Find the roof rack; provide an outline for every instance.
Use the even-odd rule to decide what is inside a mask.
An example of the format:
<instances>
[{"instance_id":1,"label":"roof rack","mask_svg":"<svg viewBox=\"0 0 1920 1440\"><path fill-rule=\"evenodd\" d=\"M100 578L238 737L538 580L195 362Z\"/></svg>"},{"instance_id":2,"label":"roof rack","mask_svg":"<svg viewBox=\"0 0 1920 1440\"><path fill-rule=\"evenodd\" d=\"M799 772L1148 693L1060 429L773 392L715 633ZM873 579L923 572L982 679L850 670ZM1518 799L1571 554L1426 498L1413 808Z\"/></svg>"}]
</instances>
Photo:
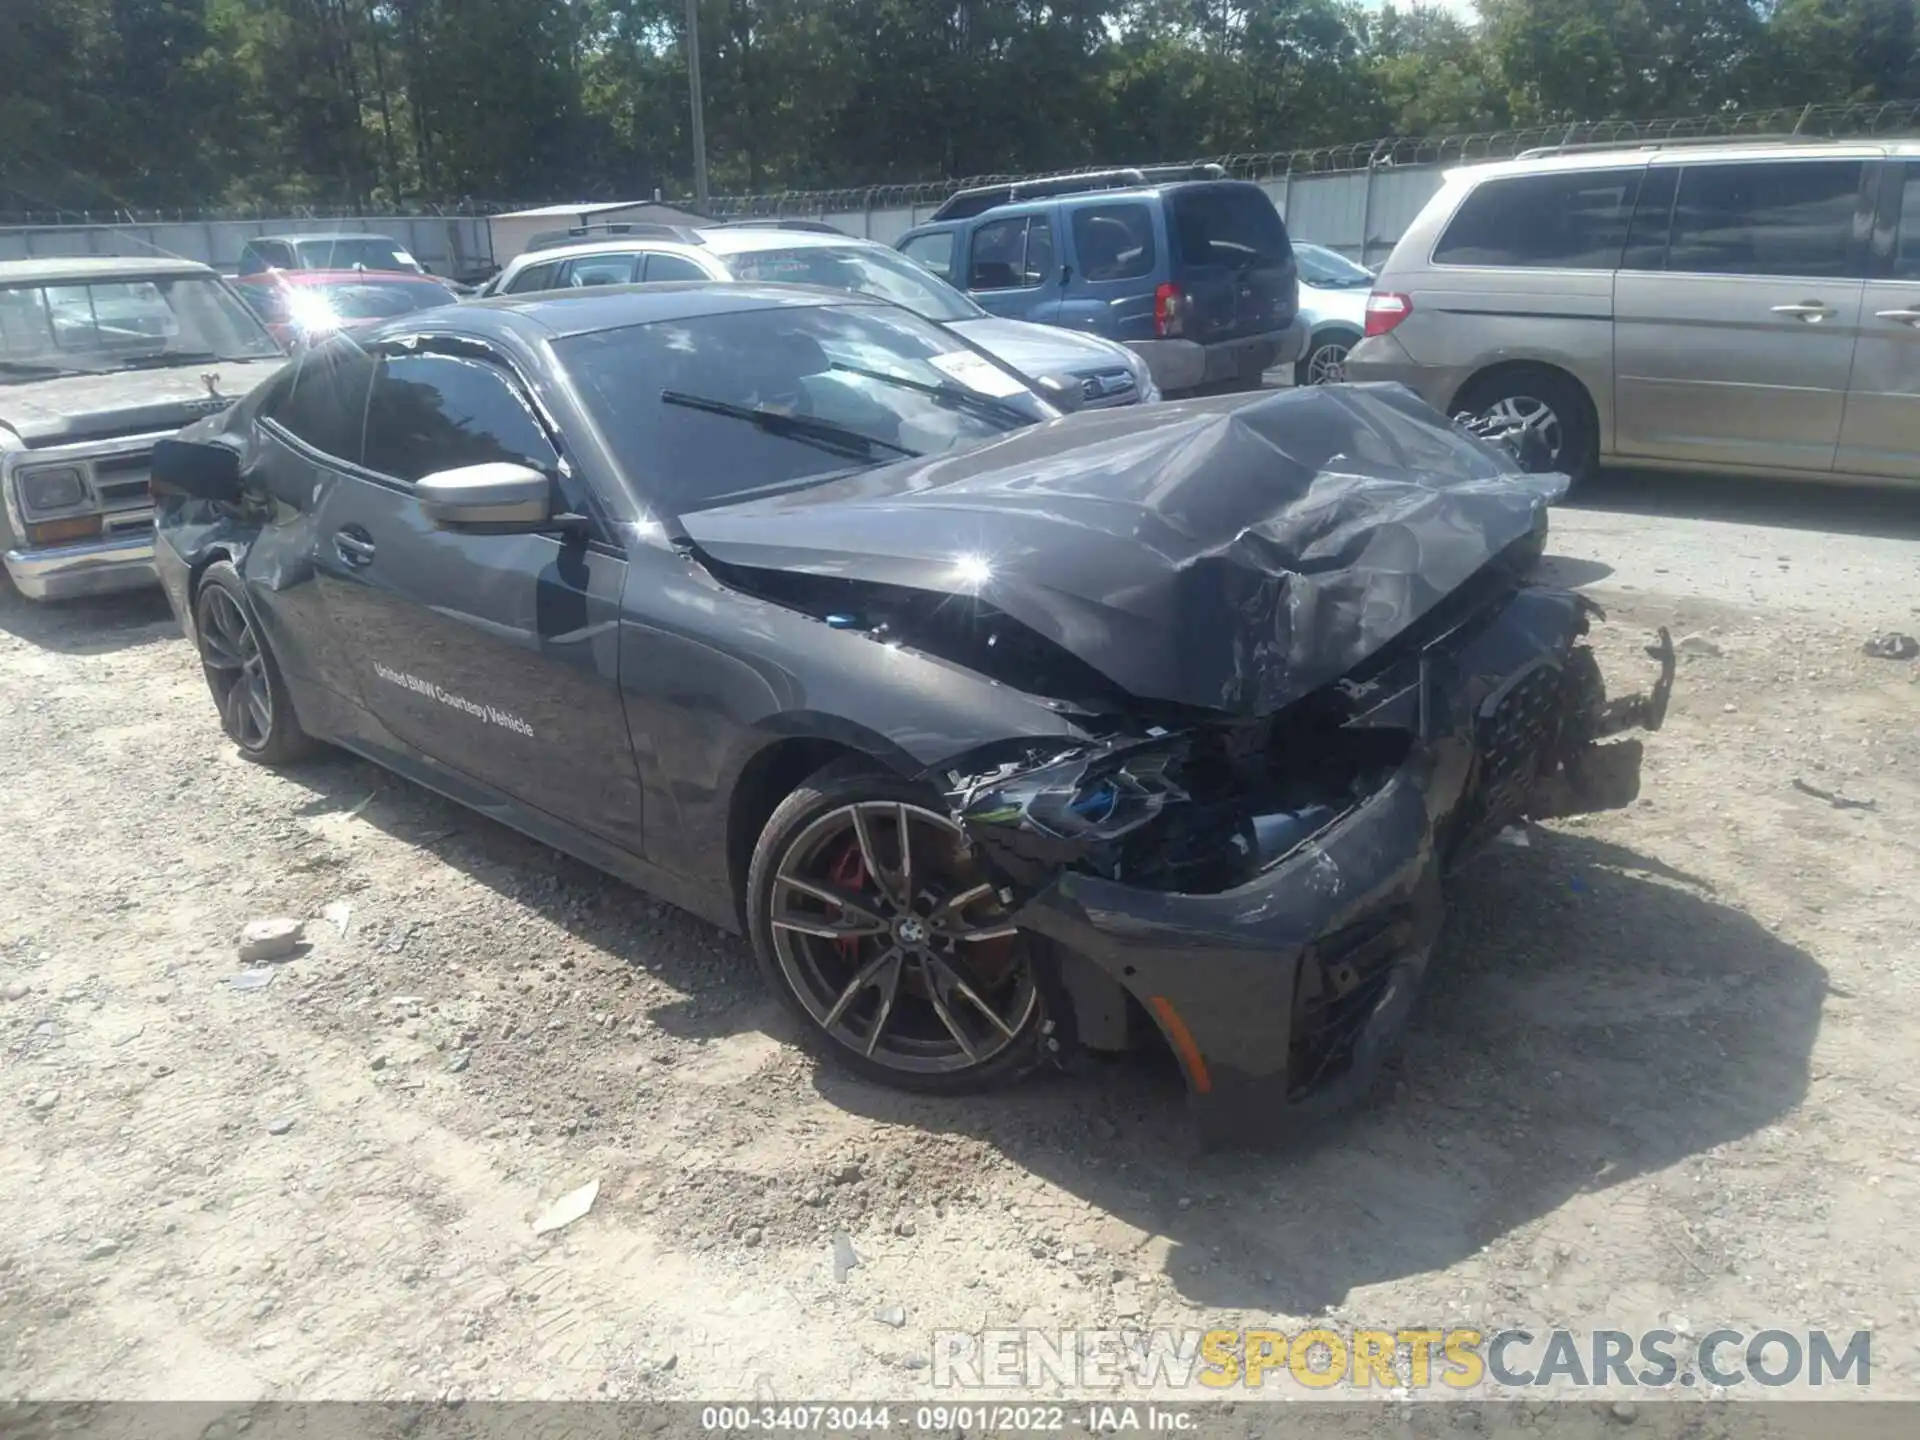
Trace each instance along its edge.
<instances>
[{"instance_id":1,"label":"roof rack","mask_svg":"<svg viewBox=\"0 0 1920 1440\"><path fill-rule=\"evenodd\" d=\"M698 245L703 243L696 230L687 227L645 222L608 222L576 226L563 231L542 232L533 236L524 248L528 251L545 250L599 238L628 237L667 239L686 244Z\"/></svg>"},{"instance_id":2,"label":"roof rack","mask_svg":"<svg viewBox=\"0 0 1920 1440\"><path fill-rule=\"evenodd\" d=\"M824 221L798 218L757 217L721 221L704 228L744 228L789 230L845 236L846 232L835 226Z\"/></svg>"},{"instance_id":3,"label":"roof rack","mask_svg":"<svg viewBox=\"0 0 1920 1440\"><path fill-rule=\"evenodd\" d=\"M958 191L941 204L928 219L935 221L972 217L998 206L1027 200L1110 189L1130 188L1156 183L1226 178L1225 168L1211 162L1098 170L1034 180L1007 182Z\"/></svg>"},{"instance_id":4,"label":"roof rack","mask_svg":"<svg viewBox=\"0 0 1920 1440\"><path fill-rule=\"evenodd\" d=\"M1641 151L1691 147L1800 144L1815 145L1841 143L1843 137L1819 136L1794 133L1685 136L1662 139L1626 139L1533 147L1519 153L1515 158L1523 160L1559 155L1627 150Z\"/></svg>"}]
</instances>

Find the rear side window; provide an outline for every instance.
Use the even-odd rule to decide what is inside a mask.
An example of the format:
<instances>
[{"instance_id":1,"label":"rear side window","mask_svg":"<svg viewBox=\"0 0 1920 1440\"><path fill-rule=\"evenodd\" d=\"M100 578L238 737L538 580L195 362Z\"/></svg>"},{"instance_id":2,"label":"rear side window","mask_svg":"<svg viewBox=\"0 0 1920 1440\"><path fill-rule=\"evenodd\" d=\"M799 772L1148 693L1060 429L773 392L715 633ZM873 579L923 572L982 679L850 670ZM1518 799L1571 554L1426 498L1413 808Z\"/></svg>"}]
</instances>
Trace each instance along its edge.
<instances>
[{"instance_id":1,"label":"rear side window","mask_svg":"<svg viewBox=\"0 0 1920 1440\"><path fill-rule=\"evenodd\" d=\"M1250 184L1200 185L1169 192L1174 248L1183 267L1224 266L1234 270L1282 265L1291 257L1291 247L1284 224L1266 192Z\"/></svg>"},{"instance_id":2,"label":"rear side window","mask_svg":"<svg viewBox=\"0 0 1920 1440\"><path fill-rule=\"evenodd\" d=\"M381 357L367 412L364 466L410 484L435 471L491 462L520 463L551 474L558 468L558 457L538 419L505 373L495 365L461 356L422 354Z\"/></svg>"},{"instance_id":3,"label":"rear side window","mask_svg":"<svg viewBox=\"0 0 1920 1440\"><path fill-rule=\"evenodd\" d=\"M973 238L968 288L975 290L998 290L1028 288L1044 283L1053 268L1053 245L1050 224L1045 216L1017 216L987 222L977 229Z\"/></svg>"},{"instance_id":4,"label":"rear side window","mask_svg":"<svg viewBox=\"0 0 1920 1440\"><path fill-rule=\"evenodd\" d=\"M1616 170L1578 170L1494 179L1481 183L1463 201L1432 254L1435 265L1611 270L1618 267L1644 167Z\"/></svg>"},{"instance_id":5,"label":"rear side window","mask_svg":"<svg viewBox=\"0 0 1920 1440\"><path fill-rule=\"evenodd\" d=\"M953 234L949 230L915 237L899 247L902 253L941 278L950 280L953 246Z\"/></svg>"},{"instance_id":6,"label":"rear side window","mask_svg":"<svg viewBox=\"0 0 1920 1440\"><path fill-rule=\"evenodd\" d=\"M1857 274L1854 239L1864 165L1862 161L1791 161L1687 166L1682 171L1673 210L1666 270L1708 274L1840 277Z\"/></svg>"},{"instance_id":7,"label":"rear side window","mask_svg":"<svg viewBox=\"0 0 1920 1440\"><path fill-rule=\"evenodd\" d=\"M285 371L263 403L260 415L324 455L352 464L361 464L368 401L376 361L349 337L340 336L314 348Z\"/></svg>"},{"instance_id":8,"label":"rear side window","mask_svg":"<svg viewBox=\"0 0 1920 1440\"><path fill-rule=\"evenodd\" d=\"M1072 218L1073 241L1083 278L1089 281L1109 281L1139 278L1152 274L1157 260L1151 213L1143 203L1106 204L1075 208Z\"/></svg>"},{"instance_id":9,"label":"rear side window","mask_svg":"<svg viewBox=\"0 0 1920 1440\"><path fill-rule=\"evenodd\" d=\"M1897 236L1890 274L1891 278L1906 280L1920 280L1920 163L1908 162L1902 170Z\"/></svg>"},{"instance_id":10,"label":"rear side window","mask_svg":"<svg viewBox=\"0 0 1920 1440\"><path fill-rule=\"evenodd\" d=\"M518 293L544 290L551 287L558 265L552 261L529 266L513 279L505 288L506 293Z\"/></svg>"},{"instance_id":11,"label":"rear side window","mask_svg":"<svg viewBox=\"0 0 1920 1440\"><path fill-rule=\"evenodd\" d=\"M565 287L578 288L631 283L635 277L638 256L629 253L578 258L567 262L564 268L561 282Z\"/></svg>"}]
</instances>

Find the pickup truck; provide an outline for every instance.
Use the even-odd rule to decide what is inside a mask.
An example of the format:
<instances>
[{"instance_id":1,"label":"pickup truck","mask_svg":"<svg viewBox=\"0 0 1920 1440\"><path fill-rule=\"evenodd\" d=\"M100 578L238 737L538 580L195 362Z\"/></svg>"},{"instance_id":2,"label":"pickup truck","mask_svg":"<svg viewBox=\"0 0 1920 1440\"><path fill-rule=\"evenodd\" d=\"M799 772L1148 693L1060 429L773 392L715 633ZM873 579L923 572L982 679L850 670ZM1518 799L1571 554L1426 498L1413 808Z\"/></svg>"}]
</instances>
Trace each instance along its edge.
<instances>
[{"instance_id":1,"label":"pickup truck","mask_svg":"<svg viewBox=\"0 0 1920 1440\"><path fill-rule=\"evenodd\" d=\"M190 423L223 410L285 362L281 347L215 271L196 262L162 258L65 258L0 262L0 562L15 588L30 600L55 600L153 585L153 507L148 475L153 445Z\"/></svg>"}]
</instances>

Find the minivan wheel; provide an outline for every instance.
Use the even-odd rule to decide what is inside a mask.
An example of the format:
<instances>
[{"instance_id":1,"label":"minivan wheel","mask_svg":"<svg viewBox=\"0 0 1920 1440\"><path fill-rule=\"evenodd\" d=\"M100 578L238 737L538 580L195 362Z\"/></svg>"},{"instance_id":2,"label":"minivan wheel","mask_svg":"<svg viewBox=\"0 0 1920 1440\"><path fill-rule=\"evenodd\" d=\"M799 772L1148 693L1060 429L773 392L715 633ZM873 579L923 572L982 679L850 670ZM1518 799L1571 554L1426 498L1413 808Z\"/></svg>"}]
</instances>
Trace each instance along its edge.
<instances>
[{"instance_id":1,"label":"minivan wheel","mask_svg":"<svg viewBox=\"0 0 1920 1440\"><path fill-rule=\"evenodd\" d=\"M1544 441L1552 468L1568 475L1576 487L1589 477L1597 465L1597 429L1589 399L1573 379L1546 369L1523 369L1504 372L1470 383L1452 408L1479 417L1524 423L1538 431Z\"/></svg>"},{"instance_id":2,"label":"minivan wheel","mask_svg":"<svg viewBox=\"0 0 1920 1440\"><path fill-rule=\"evenodd\" d=\"M1301 386L1340 383L1344 382L1346 360L1353 343L1352 338L1344 335L1331 335L1314 339L1307 353L1295 364L1295 384Z\"/></svg>"},{"instance_id":3,"label":"minivan wheel","mask_svg":"<svg viewBox=\"0 0 1920 1440\"><path fill-rule=\"evenodd\" d=\"M775 809L758 840L748 875L747 917L755 954L768 985L797 1022L808 1049L871 1080L920 1092L956 1094L989 1089L1016 1079L1039 1063L1045 1015L1030 940L1014 927L964 834L932 795L864 760L839 761L811 777Z\"/></svg>"},{"instance_id":4,"label":"minivan wheel","mask_svg":"<svg viewBox=\"0 0 1920 1440\"><path fill-rule=\"evenodd\" d=\"M257 625L241 575L224 560L209 567L202 577L194 599L195 628L203 671L225 731L246 758L267 765L283 765L308 756L318 747L300 724L280 669Z\"/></svg>"}]
</instances>

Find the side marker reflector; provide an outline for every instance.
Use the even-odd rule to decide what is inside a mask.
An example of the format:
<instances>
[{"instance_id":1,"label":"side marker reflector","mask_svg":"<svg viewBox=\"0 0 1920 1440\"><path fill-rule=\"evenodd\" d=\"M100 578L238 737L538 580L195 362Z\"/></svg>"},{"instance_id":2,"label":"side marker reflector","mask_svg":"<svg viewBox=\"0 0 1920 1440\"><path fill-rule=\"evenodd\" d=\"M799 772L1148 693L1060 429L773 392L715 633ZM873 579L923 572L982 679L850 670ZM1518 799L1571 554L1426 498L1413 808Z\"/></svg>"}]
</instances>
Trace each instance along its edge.
<instances>
[{"instance_id":1,"label":"side marker reflector","mask_svg":"<svg viewBox=\"0 0 1920 1440\"><path fill-rule=\"evenodd\" d=\"M1162 996L1152 996L1148 1003L1158 1018L1184 1067L1194 1091L1202 1095L1211 1091L1211 1080L1205 1061L1185 1023L1169 1000Z\"/></svg>"}]
</instances>

